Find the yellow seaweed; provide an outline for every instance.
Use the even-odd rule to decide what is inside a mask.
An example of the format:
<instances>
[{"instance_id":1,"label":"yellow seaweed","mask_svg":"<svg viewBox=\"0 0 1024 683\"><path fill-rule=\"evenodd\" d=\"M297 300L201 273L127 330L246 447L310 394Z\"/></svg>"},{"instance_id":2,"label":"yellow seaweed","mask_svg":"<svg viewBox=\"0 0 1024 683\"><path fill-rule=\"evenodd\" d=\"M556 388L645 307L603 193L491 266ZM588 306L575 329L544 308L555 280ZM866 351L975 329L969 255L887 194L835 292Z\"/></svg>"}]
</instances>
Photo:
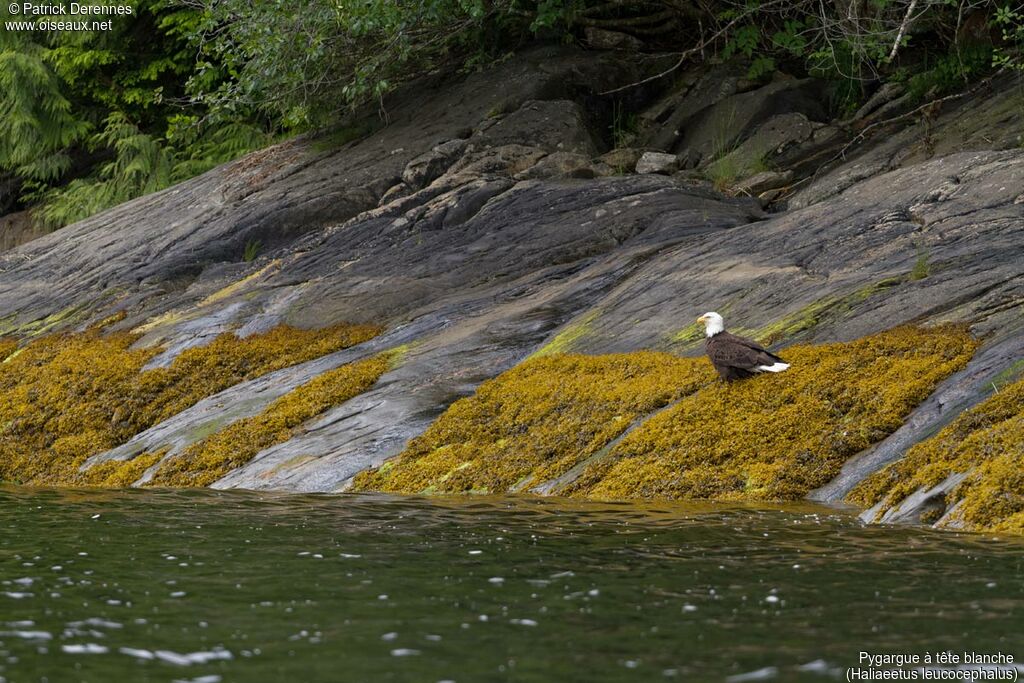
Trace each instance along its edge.
<instances>
[{"instance_id":1,"label":"yellow seaweed","mask_svg":"<svg viewBox=\"0 0 1024 683\"><path fill-rule=\"evenodd\" d=\"M78 470L88 457L128 441L133 435L234 384L369 339L379 331L371 326L342 325L320 330L303 330L282 326L242 339L229 332L218 337L210 344L184 351L167 367L142 371L145 365L160 350L131 348L138 336L124 332L105 335L96 327L79 334L50 335L30 342L0 365L0 480L26 484L88 484L106 480L107 475L90 476Z\"/></svg>"},{"instance_id":2,"label":"yellow seaweed","mask_svg":"<svg viewBox=\"0 0 1024 683\"><path fill-rule=\"evenodd\" d=\"M324 373L277 399L258 415L235 422L218 432L190 446L181 454L165 460L147 485L155 486L197 487L211 484L232 470L246 463L262 450L291 438L296 434L303 423L369 389L390 366L395 354L386 353L358 362L344 365ZM153 457L149 454L139 457Z\"/></svg>"},{"instance_id":3,"label":"yellow seaweed","mask_svg":"<svg viewBox=\"0 0 1024 683\"><path fill-rule=\"evenodd\" d=\"M643 498L703 498L737 500L786 500L798 498L832 478L847 458L897 429L913 407L930 394L939 381L965 366L978 345L962 327L946 326L929 329L902 327L847 343L789 347L781 353L793 367L787 372L730 384L715 381L708 361L650 352L598 356L556 355L533 358L480 386L474 395L456 402L418 438L413 440L399 457L356 478L356 489L398 492L499 492L552 480L596 454L577 480L554 492L559 494L610 499ZM602 452L633 423L640 423L606 454ZM675 401L679 402L651 418L651 413Z\"/></svg>"},{"instance_id":4,"label":"yellow seaweed","mask_svg":"<svg viewBox=\"0 0 1024 683\"><path fill-rule=\"evenodd\" d=\"M422 436L412 440L398 462L357 476L355 488L400 492L507 491L529 475L538 483L562 474L621 434L637 417L657 409L710 381L714 374L706 360L682 358L654 351L601 356L569 355L537 356L481 385L473 396L456 401Z\"/></svg>"},{"instance_id":5,"label":"yellow seaweed","mask_svg":"<svg viewBox=\"0 0 1024 683\"><path fill-rule=\"evenodd\" d=\"M948 500L941 501L944 508L956 507L942 525L981 531L1006 531L1024 534L1024 378L1004 387L977 406L965 411L934 436L913 446L902 459L891 464L865 480L850 493L847 500L868 507L882 502L879 514L898 505L917 489L934 487L953 474L967 474L966 478L949 493Z\"/></svg>"}]
</instances>

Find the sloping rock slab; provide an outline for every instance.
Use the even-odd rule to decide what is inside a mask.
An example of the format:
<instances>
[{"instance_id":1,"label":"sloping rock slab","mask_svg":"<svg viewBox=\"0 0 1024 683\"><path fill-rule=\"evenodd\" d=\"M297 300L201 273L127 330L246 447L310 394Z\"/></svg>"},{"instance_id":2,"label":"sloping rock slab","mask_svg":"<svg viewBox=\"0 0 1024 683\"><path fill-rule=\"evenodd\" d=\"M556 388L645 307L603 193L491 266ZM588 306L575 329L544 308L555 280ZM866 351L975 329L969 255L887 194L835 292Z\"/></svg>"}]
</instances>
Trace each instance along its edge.
<instances>
[{"instance_id":1,"label":"sloping rock slab","mask_svg":"<svg viewBox=\"0 0 1024 683\"><path fill-rule=\"evenodd\" d=\"M283 290L294 287L299 292L290 303L287 319L310 323L334 319L407 320L373 342L229 389L151 429L97 460L172 447L171 455L211 430L258 411L278 396L321 372L388 346L411 344L400 367L384 376L374 388L321 417L302 436L261 453L247 465L228 475L218 486L267 487L307 491L335 490L357 472L393 455L454 400L473 391L480 382L511 367L537 348L553 330L606 294L656 252L680 243L744 224L758 214L750 202L717 198L683 188L662 176L627 176L595 180L533 181L501 185L479 209L444 227L431 201L421 214L386 218L371 212L321 236L316 246L300 252L281 271L244 293L247 302L270 302ZM471 190L437 198L447 215L459 210L460 202L473 202Z\"/></svg>"}]
</instances>

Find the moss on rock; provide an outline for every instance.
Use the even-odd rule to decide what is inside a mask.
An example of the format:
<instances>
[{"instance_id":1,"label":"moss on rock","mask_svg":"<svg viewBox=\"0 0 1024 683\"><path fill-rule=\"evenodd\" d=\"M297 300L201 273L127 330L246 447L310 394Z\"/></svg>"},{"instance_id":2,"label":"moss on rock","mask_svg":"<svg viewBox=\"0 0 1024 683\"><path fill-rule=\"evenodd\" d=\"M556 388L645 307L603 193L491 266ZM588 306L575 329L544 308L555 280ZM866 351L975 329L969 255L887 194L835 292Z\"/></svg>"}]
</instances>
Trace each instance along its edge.
<instances>
[{"instance_id":1,"label":"moss on rock","mask_svg":"<svg viewBox=\"0 0 1024 683\"><path fill-rule=\"evenodd\" d=\"M148 484L155 486L207 486L234 469L246 463L262 450L291 438L305 422L369 389L390 366L395 357L394 353L385 353L366 360L341 366L318 376L279 398L258 415L235 422L213 435L190 446L181 454L165 460ZM148 453L135 459L154 457Z\"/></svg>"},{"instance_id":2,"label":"moss on rock","mask_svg":"<svg viewBox=\"0 0 1024 683\"><path fill-rule=\"evenodd\" d=\"M978 345L962 327L946 326L932 329L898 328L849 343L789 347L782 354L793 367L785 373L729 384L715 381L708 361L648 352L602 356L558 355L532 359L481 386L474 396L458 401L397 459L356 478L356 488L400 492L506 491L526 479L535 484L554 479L612 443L631 424L678 399L678 403L640 424L602 457L587 465L578 479L555 493L600 498L707 498L737 500L778 500L798 498L832 478L847 458L897 429L913 407L929 395L939 381L964 367Z\"/></svg>"},{"instance_id":3,"label":"moss on rock","mask_svg":"<svg viewBox=\"0 0 1024 683\"><path fill-rule=\"evenodd\" d=\"M534 358L551 355L568 353L576 343L591 333L593 325L600 314L596 311L591 311L579 319L570 323L544 346L533 354Z\"/></svg>"},{"instance_id":4,"label":"moss on rock","mask_svg":"<svg viewBox=\"0 0 1024 683\"><path fill-rule=\"evenodd\" d=\"M97 327L78 334L48 335L28 344L0 365L0 480L28 484L87 484L106 481L107 477L85 475L78 470L88 457L125 442L137 433L234 384L369 339L379 331L373 327L344 325L320 330L300 330L282 325L262 334L241 338L226 332L209 345L185 350L166 368L142 369L160 350L132 348L138 336L126 333L104 335Z\"/></svg>"},{"instance_id":5,"label":"moss on rock","mask_svg":"<svg viewBox=\"0 0 1024 683\"><path fill-rule=\"evenodd\" d=\"M968 475L945 497L944 506L953 509L950 515L942 519L941 524L974 530L1005 531L1024 534L1024 379L1003 388L982 403L964 412L934 436L912 447L903 458L869 477L853 490L848 497L849 501L868 507L881 503L879 517L888 509L896 507L917 490L932 488L956 473Z\"/></svg>"},{"instance_id":6,"label":"moss on rock","mask_svg":"<svg viewBox=\"0 0 1024 683\"><path fill-rule=\"evenodd\" d=\"M663 353L640 352L602 356L558 355L535 357L481 385L473 396L456 401L424 434L412 441L399 460L357 476L356 489L396 492L505 492L530 475L537 483L560 475L616 438L639 416L645 415L694 390L711 380L713 373L706 360L682 358Z\"/></svg>"}]
</instances>

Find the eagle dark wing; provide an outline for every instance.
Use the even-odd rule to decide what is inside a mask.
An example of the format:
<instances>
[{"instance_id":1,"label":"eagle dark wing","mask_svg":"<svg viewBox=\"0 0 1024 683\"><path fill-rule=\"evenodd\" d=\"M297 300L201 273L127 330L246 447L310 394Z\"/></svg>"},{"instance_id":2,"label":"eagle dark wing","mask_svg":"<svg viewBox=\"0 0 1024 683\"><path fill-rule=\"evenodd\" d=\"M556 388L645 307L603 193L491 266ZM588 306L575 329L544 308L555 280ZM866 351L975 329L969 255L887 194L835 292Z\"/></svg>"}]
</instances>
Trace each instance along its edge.
<instances>
[{"instance_id":1,"label":"eagle dark wing","mask_svg":"<svg viewBox=\"0 0 1024 683\"><path fill-rule=\"evenodd\" d=\"M752 340L725 332L721 332L709 338L706 342L706 350L709 358L721 377L726 380L740 379L754 375L758 366L769 365L782 361L780 357L770 352Z\"/></svg>"}]
</instances>

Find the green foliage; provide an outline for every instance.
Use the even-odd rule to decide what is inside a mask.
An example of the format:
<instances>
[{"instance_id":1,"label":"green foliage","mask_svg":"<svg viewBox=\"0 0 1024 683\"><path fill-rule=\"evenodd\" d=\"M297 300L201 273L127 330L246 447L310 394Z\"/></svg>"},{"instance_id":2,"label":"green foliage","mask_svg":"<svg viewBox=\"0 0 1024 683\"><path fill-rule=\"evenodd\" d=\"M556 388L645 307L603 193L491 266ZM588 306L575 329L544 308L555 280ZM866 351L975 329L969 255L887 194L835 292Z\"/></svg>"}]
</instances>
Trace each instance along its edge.
<instances>
[{"instance_id":1,"label":"green foliage","mask_svg":"<svg viewBox=\"0 0 1024 683\"><path fill-rule=\"evenodd\" d=\"M894 77L907 78L906 68L898 64L901 55L916 44L920 49L909 59L910 71L918 72L909 85L917 95L940 94L965 85L994 66L1024 65L1020 58L1024 37L1023 11L1006 6L995 10L994 24L1002 29L1004 45L993 52L989 45L959 45L957 37L966 9L959 0L945 0L919 5L910 14L910 0L878 0L866 3L821 4L794 0L768 3L757 0L718 13L715 18L726 34L720 53L722 57L744 56L749 62L748 79L761 79L773 72L779 64L799 65L811 75L834 81L834 107L851 113L862 100L868 84ZM995 7L994 0L968 9L978 12Z\"/></svg>"},{"instance_id":2,"label":"green foliage","mask_svg":"<svg viewBox=\"0 0 1024 683\"><path fill-rule=\"evenodd\" d=\"M192 99L183 86L197 67L195 44L201 11L171 0L137 0L131 3L132 14L112 16L110 31L7 31L0 35L0 170L13 172L21 181L23 203L36 205L36 220L56 228L137 196L163 188L266 143L272 130L251 111L238 110L229 115L213 111Z\"/></svg>"},{"instance_id":3,"label":"green foliage","mask_svg":"<svg viewBox=\"0 0 1024 683\"><path fill-rule=\"evenodd\" d=\"M908 90L916 99L920 100L949 93L965 87L981 74L987 71L993 59L993 49L987 45L973 45L941 56L931 64L926 63L924 69L909 78Z\"/></svg>"},{"instance_id":4,"label":"green foliage","mask_svg":"<svg viewBox=\"0 0 1024 683\"><path fill-rule=\"evenodd\" d=\"M38 205L37 216L54 228L197 174L288 133L335 125L356 107L375 103L386 122L385 95L400 84L425 75L478 68L505 58L531 39L573 39L596 12L628 18L642 3L607 3L596 0L341 0L296 0L287 3L235 0L131 0L132 15L113 18L111 31L8 31L0 35L0 170L20 178L23 203ZM993 24L1003 33L1000 45L974 49L952 44L948 36L957 34L964 8L954 0L925 3L913 16L907 14L910 0L883 0L839 6L798 0L752 0L743 4L717 2L701 5L700 32L656 39L712 51L748 60L748 79L766 79L778 68L789 67L834 80L837 103L849 111L863 98L865 84L894 71L908 73L892 56L919 42L941 58L925 60L924 72L909 79L912 91L925 95L966 84L992 66L1022 68L1021 47L1024 43L1024 8L991 2L972 11L993 10ZM621 107L615 112L611 136L622 145L637 125ZM918 54L910 69L921 71ZM679 13L692 26L693 15ZM913 30L903 30L909 16Z\"/></svg>"},{"instance_id":5,"label":"green foliage","mask_svg":"<svg viewBox=\"0 0 1024 683\"><path fill-rule=\"evenodd\" d=\"M207 170L246 151L253 140L267 141L266 136L246 124L236 123L210 129L206 135L190 138L189 143L177 148L161 138L143 132L122 113L114 112L106 119L102 130L88 140L88 148L96 152L105 151L113 155L111 160L97 165L90 176L75 179L63 186L50 189L38 195L43 202L36 212L36 217L49 227L58 228L139 196L160 190Z\"/></svg>"},{"instance_id":6,"label":"green foliage","mask_svg":"<svg viewBox=\"0 0 1024 683\"><path fill-rule=\"evenodd\" d=\"M534 32L564 30L576 9L577 0L434 0L409 4L401 0L260 2L244 0L132 0L132 15L113 17L110 31L6 32L0 36L0 171L13 172L22 181L22 201L36 206L36 216L48 226L59 227L129 199L169 186L270 142L279 133L304 130L333 122L355 105L377 100L400 83L433 71L480 65L501 57Z\"/></svg>"},{"instance_id":7,"label":"green foliage","mask_svg":"<svg viewBox=\"0 0 1024 683\"><path fill-rule=\"evenodd\" d=\"M0 166L29 181L46 182L60 178L71 166L70 148L85 138L90 129L89 123L76 117L71 104L62 91L60 79L45 62L45 50L36 45L26 43L0 52Z\"/></svg>"},{"instance_id":8,"label":"green foliage","mask_svg":"<svg viewBox=\"0 0 1024 683\"><path fill-rule=\"evenodd\" d=\"M298 0L288 3L254 3L247 0L206 0L199 41L208 65L190 79L189 91L218 110L239 106L259 109L287 128L303 128L331 123L344 107L382 99L384 94L403 82L438 69L478 65L506 54L506 49L534 32L568 24L576 7L574 0L426 0L414 4L398 0L367 0L363 2L334 2L330 0ZM229 76L205 82L211 72Z\"/></svg>"},{"instance_id":9,"label":"green foliage","mask_svg":"<svg viewBox=\"0 0 1024 683\"><path fill-rule=\"evenodd\" d=\"M262 242L258 240L251 240L246 243L243 255L243 260L246 262L251 262L256 259L262 247Z\"/></svg>"},{"instance_id":10,"label":"green foliage","mask_svg":"<svg viewBox=\"0 0 1024 683\"><path fill-rule=\"evenodd\" d=\"M993 53L993 65L997 67L1013 68L1019 71L1024 71L1024 18L1024 5L1014 8L1007 4L996 8L993 20L994 25L1001 31L1003 45Z\"/></svg>"}]
</instances>

